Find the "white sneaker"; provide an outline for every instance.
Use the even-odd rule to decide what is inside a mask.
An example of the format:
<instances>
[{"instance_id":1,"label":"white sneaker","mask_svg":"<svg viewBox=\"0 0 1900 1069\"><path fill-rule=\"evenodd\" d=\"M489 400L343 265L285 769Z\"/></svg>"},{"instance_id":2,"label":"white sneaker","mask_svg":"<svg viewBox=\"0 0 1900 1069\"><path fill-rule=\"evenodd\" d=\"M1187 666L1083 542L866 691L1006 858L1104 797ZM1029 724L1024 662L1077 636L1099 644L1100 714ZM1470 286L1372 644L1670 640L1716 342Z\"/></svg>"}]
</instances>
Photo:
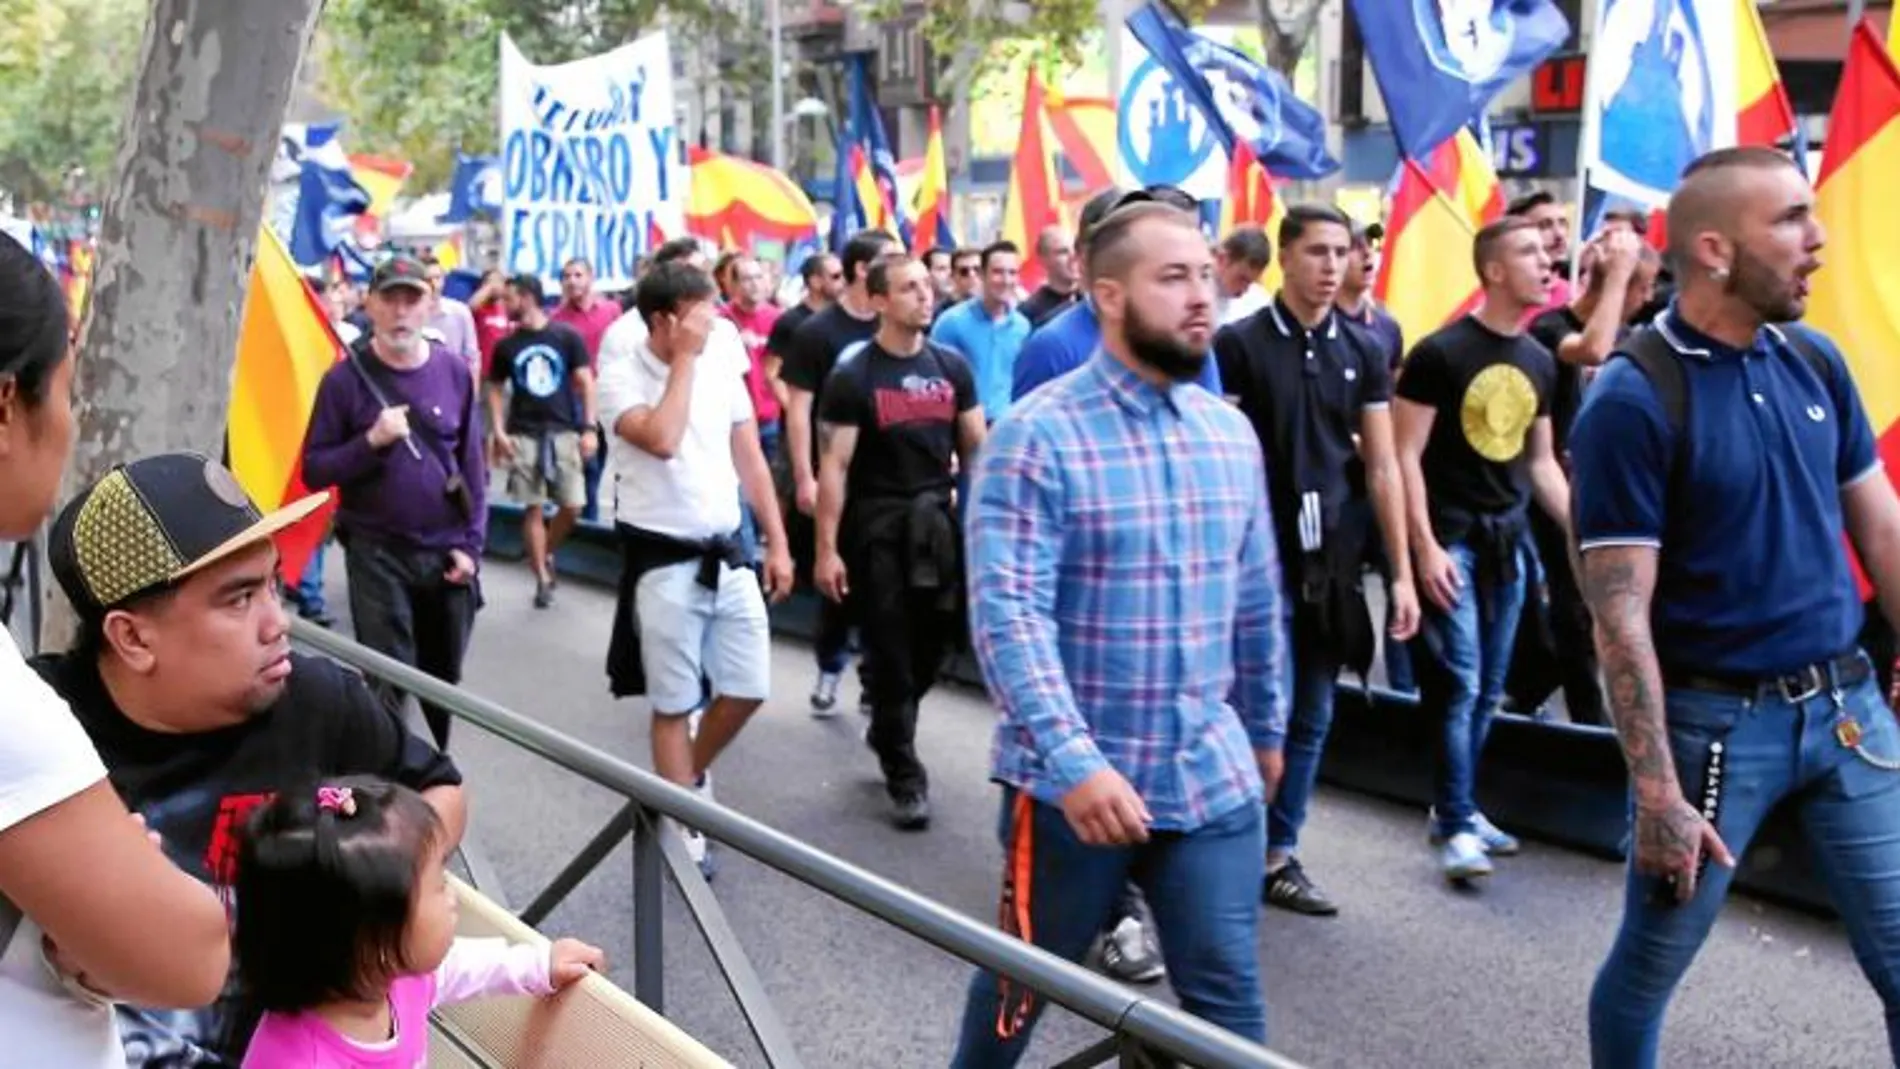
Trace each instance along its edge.
<instances>
[{"instance_id":1,"label":"white sneaker","mask_svg":"<svg viewBox=\"0 0 1900 1069\"><path fill-rule=\"evenodd\" d=\"M1447 878L1454 881L1462 881L1491 875L1494 867L1485 851L1483 842L1476 834L1469 832L1460 832L1451 836L1441 849L1440 858L1441 866Z\"/></svg>"},{"instance_id":2,"label":"white sneaker","mask_svg":"<svg viewBox=\"0 0 1900 1069\"><path fill-rule=\"evenodd\" d=\"M828 719L836 715L837 693L842 673L830 672L821 672L809 699L813 718Z\"/></svg>"},{"instance_id":3,"label":"white sneaker","mask_svg":"<svg viewBox=\"0 0 1900 1069\"><path fill-rule=\"evenodd\" d=\"M713 786L713 777L709 769L700 775L694 787L695 792L699 794L702 799L708 802L716 802Z\"/></svg>"},{"instance_id":4,"label":"white sneaker","mask_svg":"<svg viewBox=\"0 0 1900 1069\"><path fill-rule=\"evenodd\" d=\"M1142 923L1136 917L1124 917L1105 938L1101 951L1102 970L1111 977L1129 983L1152 983L1165 976L1166 970L1158 949Z\"/></svg>"}]
</instances>

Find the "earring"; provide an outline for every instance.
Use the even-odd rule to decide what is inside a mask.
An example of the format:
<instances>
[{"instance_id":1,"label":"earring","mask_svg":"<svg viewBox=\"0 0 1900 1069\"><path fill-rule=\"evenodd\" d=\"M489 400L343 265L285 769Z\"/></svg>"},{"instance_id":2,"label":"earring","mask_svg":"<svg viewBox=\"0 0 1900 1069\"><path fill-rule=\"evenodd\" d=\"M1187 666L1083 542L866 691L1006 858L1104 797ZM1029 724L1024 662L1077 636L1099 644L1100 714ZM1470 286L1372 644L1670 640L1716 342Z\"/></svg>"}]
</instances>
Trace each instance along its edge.
<instances>
[{"instance_id":1,"label":"earring","mask_svg":"<svg viewBox=\"0 0 1900 1069\"><path fill-rule=\"evenodd\" d=\"M1718 282L1724 281L1728 278L1730 273L1729 269L1725 266L1712 269L1709 274L1712 280Z\"/></svg>"}]
</instances>

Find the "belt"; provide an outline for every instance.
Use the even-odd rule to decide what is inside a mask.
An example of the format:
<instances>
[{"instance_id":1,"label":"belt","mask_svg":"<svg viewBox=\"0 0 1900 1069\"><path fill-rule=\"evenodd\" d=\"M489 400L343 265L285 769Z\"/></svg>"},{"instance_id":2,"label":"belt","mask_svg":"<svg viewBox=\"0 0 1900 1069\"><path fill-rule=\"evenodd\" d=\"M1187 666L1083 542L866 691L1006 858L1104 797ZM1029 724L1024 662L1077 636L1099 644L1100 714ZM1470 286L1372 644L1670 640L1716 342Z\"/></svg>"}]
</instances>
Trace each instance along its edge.
<instances>
[{"instance_id":1,"label":"belt","mask_svg":"<svg viewBox=\"0 0 1900 1069\"><path fill-rule=\"evenodd\" d=\"M1666 686L1756 699L1771 691L1792 705L1805 701L1835 686L1843 688L1859 684L1872 674L1870 662L1857 651L1820 661L1786 674L1768 677L1749 677L1664 668L1662 675Z\"/></svg>"}]
</instances>

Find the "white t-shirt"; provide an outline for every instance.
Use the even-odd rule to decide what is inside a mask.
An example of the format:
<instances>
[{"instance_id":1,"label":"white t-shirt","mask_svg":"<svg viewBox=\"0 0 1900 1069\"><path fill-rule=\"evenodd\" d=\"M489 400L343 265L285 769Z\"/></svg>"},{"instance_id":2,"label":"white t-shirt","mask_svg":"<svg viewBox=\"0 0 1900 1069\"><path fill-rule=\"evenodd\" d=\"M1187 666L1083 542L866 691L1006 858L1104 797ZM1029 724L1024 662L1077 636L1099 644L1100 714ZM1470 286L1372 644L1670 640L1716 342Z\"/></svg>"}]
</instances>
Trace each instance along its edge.
<instances>
[{"instance_id":1,"label":"white t-shirt","mask_svg":"<svg viewBox=\"0 0 1900 1069\"><path fill-rule=\"evenodd\" d=\"M26 665L10 632L0 627L0 832L5 830L105 779L105 769L89 740L63 700ZM46 965L41 948L42 932L30 919L21 919L11 939L0 945L0 1039L5 1042L5 1064L27 1066L71 1066L83 1069L120 1069L125 1063L113 1014L109 1009L84 1003L68 994ZM10 904L0 904L8 920L19 916Z\"/></svg>"},{"instance_id":2,"label":"white t-shirt","mask_svg":"<svg viewBox=\"0 0 1900 1069\"><path fill-rule=\"evenodd\" d=\"M1271 295L1257 282L1249 285L1241 295L1229 299L1221 310L1220 317L1220 325L1226 325L1238 322L1257 313L1271 303Z\"/></svg>"},{"instance_id":3,"label":"white t-shirt","mask_svg":"<svg viewBox=\"0 0 1900 1069\"><path fill-rule=\"evenodd\" d=\"M686 431L673 458L662 461L612 432L610 459L615 480L615 519L650 531L685 539L702 539L733 533L740 525L739 481L731 449L732 427L756 417L746 380L750 362L738 331L731 322L720 318L714 323L695 370ZM638 406L657 406L664 395L671 369L650 352L643 333L631 350L612 343L619 325L637 316L623 316L603 339L597 393L602 424L613 429L622 414Z\"/></svg>"}]
</instances>

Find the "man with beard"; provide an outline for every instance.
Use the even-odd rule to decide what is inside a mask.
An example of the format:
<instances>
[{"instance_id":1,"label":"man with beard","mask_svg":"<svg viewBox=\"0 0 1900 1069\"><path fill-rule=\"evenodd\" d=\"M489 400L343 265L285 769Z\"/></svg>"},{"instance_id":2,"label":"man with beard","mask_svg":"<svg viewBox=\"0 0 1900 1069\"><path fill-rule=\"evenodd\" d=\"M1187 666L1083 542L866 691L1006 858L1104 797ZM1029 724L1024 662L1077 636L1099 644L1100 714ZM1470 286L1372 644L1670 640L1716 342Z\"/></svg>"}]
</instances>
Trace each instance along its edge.
<instances>
[{"instance_id":1,"label":"man with beard","mask_svg":"<svg viewBox=\"0 0 1900 1069\"><path fill-rule=\"evenodd\" d=\"M271 536L305 519L324 502L319 494L263 516L224 467L202 456L176 452L117 466L69 502L52 527L48 550L52 571L80 617L72 652L35 659L34 667L68 703L106 765L112 787L155 833L172 862L229 898L239 834L251 809L283 790L337 775L381 776L422 792L443 819L449 843L459 840L466 816L460 775L448 758L410 732L357 675L326 659L291 653L287 617L273 590L278 557ZM148 1069L239 1065L256 1016L245 1007L241 977L233 976L220 1000L202 1012L119 1006L119 1027L128 1065ZM466 365L445 355L449 371L467 381Z\"/></svg>"},{"instance_id":2,"label":"man with beard","mask_svg":"<svg viewBox=\"0 0 1900 1069\"><path fill-rule=\"evenodd\" d=\"M522 273L509 281L505 300L517 328L497 345L486 376L490 434L495 464L507 470L509 494L523 507L523 541L536 582L535 609L551 607L555 582L554 556L573 529L587 500L584 464L600 452L591 357L580 334L568 325L551 321L544 309L543 285L537 276ZM557 509L551 523L543 511L551 503Z\"/></svg>"},{"instance_id":3,"label":"man with beard","mask_svg":"<svg viewBox=\"0 0 1900 1069\"><path fill-rule=\"evenodd\" d=\"M863 640L872 715L865 741L877 754L893 806L892 821L902 830L920 830L930 823L927 774L914 749L919 705L934 683L961 616L964 569L953 492L952 456L968 471L985 437L985 422L972 369L961 354L926 341L933 300L928 273L916 259L884 258L867 269L866 289L879 326L867 345L839 362L828 378L819 418L821 460L814 580L820 592L835 605L854 597Z\"/></svg>"},{"instance_id":4,"label":"man with beard","mask_svg":"<svg viewBox=\"0 0 1900 1069\"><path fill-rule=\"evenodd\" d=\"M372 328L320 382L303 446L302 471L307 486L337 488L341 499L335 522L337 540L344 546L351 615L358 642L452 684L457 682L478 605L477 570L485 542L487 478L478 385L463 362L421 335L431 291L421 263L399 254L373 272L367 305ZM445 748L451 721L448 712L424 702L423 711L439 748ZM400 693L387 686L379 688L393 709L401 704Z\"/></svg>"},{"instance_id":5,"label":"man with beard","mask_svg":"<svg viewBox=\"0 0 1900 1069\"><path fill-rule=\"evenodd\" d=\"M1296 853L1332 717L1336 681L1341 666L1365 676L1377 648L1361 579L1367 535L1384 532L1387 559L1396 562L1390 639L1408 641L1417 629L1418 605L1407 552L1403 494L1393 447L1389 359L1377 342L1334 310L1334 299L1352 247L1350 221L1329 206L1293 205L1279 226L1278 243L1285 283L1265 309L1218 332L1213 347L1228 394L1253 425L1269 465L1268 479L1291 641L1286 774L1268 808L1267 877L1262 899L1269 905L1313 916L1333 916L1338 906L1306 874ZM1365 475L1355 483L1348 472L1363 451ZM1377 516L1376 529L1359 519L1368 510Z\"/></svg>"},{"instance_id":6,"label":"man with beard","mask_svg":"<svg viewBox=\"0 0 1900 1069\"><path fill-rule=\"evenodd\" d=\"M1263 804L1279 778L1286 721L1285 640L1277 555L1259 441L1241 413L1192 383L1206 358L1217 315L1212 256L1194 217L1164 204L1140 204L1113 211L1094 229L1087 246L1085 275L1102 323L1102 351L1085 366L1017 404L999 424L979 461L970 524L972 638L988 690L1000 709L991 776L1002 785L1004 930L1072 961L1085 954L1131 877L1147 895L1182 1007L1257 1043L1268 1037L1256 950L1265 845ZM1033 994L984 970L972 982L953 1066L1014 1066L1026 1047L1042 1004Z\"/></svg>"},{"instance_id":7,"label":"man with beard","mask_svg":"<svg viewBox=\"0 0 1900 1069\"><path fill-rule=\"evenodd\" d=\"M863 230L853 234L839 254L844 286L831 306L814 314L793 334L781 373L789 397L784 413L786 433L785 449L793 475L795 512L815 518L818 487L819 444L816 421L822 414L823 393L833 369L844 357L867 344L879 326L867 287L870 268L887 257L903 255L901 247L887 231ZM836 715L837 690L847 663L852 618L847 606L831 599L822 600L813 647L819 673L809 700L813 717L826 718ZM861 674L861 692L870 691ZM869 705L861 699L861 711L869 712Z\"/></svg>"},{"instance_id":8,"label":"man with beard","mask_svg":"<svg viewBox=\"0 0 1900 1069\"><path fill-rule=\"evenodd\" d=\"M1528 312L1544 303L1552 267L1535 223L1508 216L1481 229L1474 239L1474 265L1484 288L1482 308L1418 342L1405 364L1397 385L1396 437L1403 474L1415 579L1426 602L1413 652L1422 706L1442 719L1431 838L1442 845L1439 861L1447 878L1457 882L1491 874L1490 856L1516 853L1519 844L1478 812L1474 797L1477 766L1504 684L1532 565L1525 515L1530 498L1568 528L1568 490L1555 454L1549 413L1555 374L1552 355L1520 330Z\"/></svg>"},{"instance_id":9,"label":"man with beard","mask_svg":"<svg viewBox=\"0 0 1900 1069\"><path fill-rule=\"evenodd\" d=\"M1792 806L1851 942L1885 1009L1891 1056L1900 1063L1900 810L1900 733L1856 641L1862 609L1842 538L1850 539L1890 621L1900 617L1900 500L1883 472L1870 423L1843 357L1829 339L1799 324L1824 238L1807 180L1785 155L1769 148L1711 152L1689 168L1668 209L1669 255L1678 272L1677 298L1653 328L1632 336L1591 387L1571 437L1582 586L1594 618L1613 719L1630 771L1635 826L1621 928L1590 996L1592 1063L1630 1069L1655 1066L1667 1001L1716 921L1734 869L1766 815L1785 801Z\"/></svg>"},{"instance_id":10,"label":"man with beard","mask_svg":"<svg viewBox=\"0 0 1900 1069\"><path fill-rule=\"evenodd\" d=\"M1553 435L1560 459L1565 457L1569 433L1582 399L1587 375L1607 360L1626 330L1630 315L1648 303L1659 259L1630 229L1620 228L1603 234L1580 254L1584 287L1568 305L1543 312L1533 319L1527 332L1557 357L1552 413ZM1508 689L1512 706L1526 713L1536 712L1561 685L1570 722L1602 726L1605 722L1604 700L1589 618L1571 566L1567 532L1544 510L1534 507L1530 513L1531 529L1544 580L1546 620L1538 621L1529 605L1520 628Z\"/></svg>"}]
</instances>

